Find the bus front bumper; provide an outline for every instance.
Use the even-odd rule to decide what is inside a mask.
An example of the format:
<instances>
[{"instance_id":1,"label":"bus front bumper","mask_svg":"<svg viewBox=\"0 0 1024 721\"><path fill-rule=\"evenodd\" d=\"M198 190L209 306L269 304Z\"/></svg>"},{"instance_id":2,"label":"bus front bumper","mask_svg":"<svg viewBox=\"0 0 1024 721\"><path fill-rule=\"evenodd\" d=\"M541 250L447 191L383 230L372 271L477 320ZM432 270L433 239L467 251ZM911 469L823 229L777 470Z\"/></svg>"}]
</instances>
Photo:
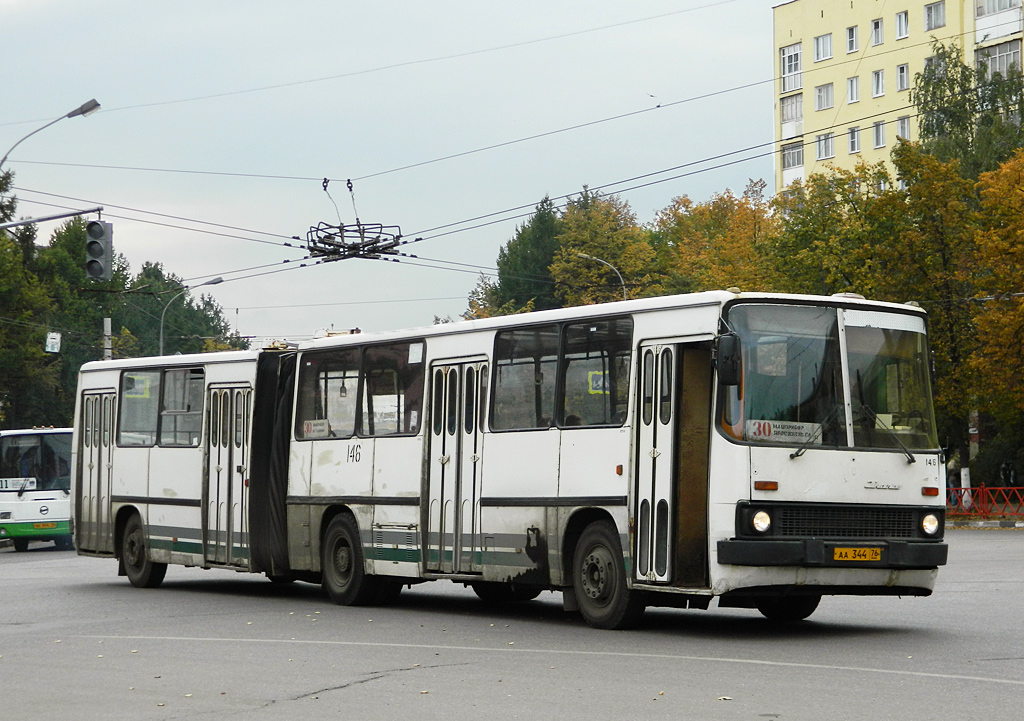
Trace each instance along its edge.
<instances>
[{"instance_id":1,"label":"bus front bumper","mask_svg":"<svg viewBox=\"0 0 1024 721\"><path fill-rule=\"evenodd\" d=\"M858 568L919 569L933 568L947 564L948 544L939 542L875 541L846 541L811 539L757 540L730 539L717 542L719 564L746 566L780 566Z\"/></svg>"}]
</instances>

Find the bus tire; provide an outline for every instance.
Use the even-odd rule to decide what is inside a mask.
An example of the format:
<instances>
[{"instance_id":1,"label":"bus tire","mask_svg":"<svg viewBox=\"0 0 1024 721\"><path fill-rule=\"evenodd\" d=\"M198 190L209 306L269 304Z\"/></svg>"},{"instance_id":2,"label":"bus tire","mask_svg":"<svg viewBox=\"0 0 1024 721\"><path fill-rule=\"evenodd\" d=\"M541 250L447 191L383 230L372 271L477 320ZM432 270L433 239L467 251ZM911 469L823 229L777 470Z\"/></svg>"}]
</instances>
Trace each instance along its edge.
<instances>
[{"instance_id":1,"label":"bus tire","mask_svg":"<svg viewBox=\"0 0 1024 721\"><path fill-rule=\"evenodd\" d=\"M126 575L133 586L140 588L156 588L163 582L167 569L167 564L154 562L148 558L148 547L144 528L138 514L133 514L127 521L122 538L121 557Z\"/></svg>"},{"instance_id":2,"label":"bus tire","mask_svg":"<svg viewBox=\"0 0 1024 721\"><path fill-rule=\"evenodd\" d=\"M636 625L646 608L642 595L627 586L623 555L617 529L609 519L592 523L584 529L575 550L573 564L573 585L581 614L590 626L605 629L625 629Z\"/></svg>"},{"instance_id":3,"label":"bus tire","mask_svg":"<svg viewBox=\"0 0 1024 721\"><path fill-rule=\"evenodd\" d=\"M365 573L364 559L358 529L353 518L345 513L333 518L327 529L322 546L322 556L321 563L323 588L334 603L340 605L364 605L376 601L377 577Z\"/></svg>"},{"instance_id":4,"label":"bus tire","mask_svg":"<svg viewBox=\"0 0 1024 721\"><path fill-rule=\"evenodd\" d=\"M821 595L808 595L806 596L795 596L759 597L755 599L756 608L768 620L779 623L788 623L801 621L806 619L815 611L821 599Z\"/></svg>"},{"instance_id":5,"label":"bus tire","mask_svg":"<svg viewBox=\"0 0 1024 721\"><path fill-rule=\"evenodd\" d=\"M485 603L491 605L502 605L526 602L534 599L541 594L541 588L528 586L519 586L502 582L475 582L470 584L477 596Z\"/></svg>"},{"instance_id":6,"label":"bus tire","mask_svg":"<svg viewBox=\"0 0 1024 721\"><path fill-rule=\"evenodd\" d=\"M14 548L16 552L24 552L28 550L29 544L28 539L20 538L14 538L13 541Z\"/></svg>"}]
</instances>

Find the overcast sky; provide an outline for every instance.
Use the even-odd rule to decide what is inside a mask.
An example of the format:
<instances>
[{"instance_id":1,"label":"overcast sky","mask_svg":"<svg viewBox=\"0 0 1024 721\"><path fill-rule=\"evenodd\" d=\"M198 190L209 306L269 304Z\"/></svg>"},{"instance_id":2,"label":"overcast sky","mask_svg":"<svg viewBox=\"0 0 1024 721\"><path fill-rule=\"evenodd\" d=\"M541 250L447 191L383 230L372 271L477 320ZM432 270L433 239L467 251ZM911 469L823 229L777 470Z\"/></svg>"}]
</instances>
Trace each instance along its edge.
<instances>
[{"instance_id":1,"label":"overcast sky","mask_svg":"<svg viewBox=\"0 0 1024 721\"><path fill-rule=\"evenodd\" d=\"M772 177L772 3L766 0L722 0L542 2L339 0L307 2L220 1L1 0L0 155L28 133L95 96L104 109L92 117L65 119L19 145L4 166L14 171L20 217L31 217L103 205L103 218L114 223L114 245L136 271L150 259L193 284L221 275L226 282L206 289L222 304L233 327L246 336L302 339L324 328L392 329L430 324L435 316L459 316L481 268L493 269L498 250L541 197L578 193L585 184L621 193L644 223L681 194L701 201L729 187L739 194L750 179ZM398 263L353 259L296 270L310 226L353 222L399 226L405 239L426 238L403 249L421 258ZM48 238L56 224L41 224L40 238ZM353 178L355 210L345 181Z\"/></svg>"}]
</instances>

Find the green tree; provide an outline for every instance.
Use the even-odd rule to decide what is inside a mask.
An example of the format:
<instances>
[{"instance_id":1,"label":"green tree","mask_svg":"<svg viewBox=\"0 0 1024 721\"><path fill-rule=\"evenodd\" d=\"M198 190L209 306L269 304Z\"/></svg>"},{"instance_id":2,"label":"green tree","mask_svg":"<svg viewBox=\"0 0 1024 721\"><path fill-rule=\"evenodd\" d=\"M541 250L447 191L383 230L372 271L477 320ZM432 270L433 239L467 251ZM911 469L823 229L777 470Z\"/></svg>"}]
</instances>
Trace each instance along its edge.
<instances>
[{"instance_id":1,"label":"green tree","mask_svg":"<svg viewBox=\"0 0 1024 721\"><path fill-rule=\"evenodd\" d=\"M515 236L499 250L497 261L498 280L494 287L492 301L496 307L521 308L532 302L532 307L541 310L561 307L554 290L554 283L549 270L559 245L558 237L561 231L561 220L551 200L545 196L527 222L517 228Z\"/></svg>"},{"instance_id":2,"label":"green tree","mask_svg":"<svg viewBox=\"0 0 1024 721\"><path fill-rule=\"evenodd\" d=\"M556 283L556 294L566 306L570 306L622 300L624 284L628 298L646 297L660 294L662 278L656 267L656 255L651 231L638 225L634 214L627 202L615 196L604 196L584 188L581 194L569 202L562 217L562 228L558 238L560 244L549 270ZM614 267L624 278L621 282L614 271L602 263L580 256L581 253L598 258Z\"/></svg>"},{"instance_id":3,"label":"green tree","mask_svg":"<svg viewBox=\"0 0 1024 721\"><path fill-rule=\"evenodd\" d=\"M978 50L978 65L973 68L964 62L962 49L954 43L947 45L935 41L933 58L917 76L910 96L919 111L921 141L925 151L943 161L958 160L961 174L975 180L983 172L994 170L1024 144L1024 129L1020 123L1024 106L1024 79L1017 64L1002 73L989 71L986 51Z\"/></svg>"}]
</instances>

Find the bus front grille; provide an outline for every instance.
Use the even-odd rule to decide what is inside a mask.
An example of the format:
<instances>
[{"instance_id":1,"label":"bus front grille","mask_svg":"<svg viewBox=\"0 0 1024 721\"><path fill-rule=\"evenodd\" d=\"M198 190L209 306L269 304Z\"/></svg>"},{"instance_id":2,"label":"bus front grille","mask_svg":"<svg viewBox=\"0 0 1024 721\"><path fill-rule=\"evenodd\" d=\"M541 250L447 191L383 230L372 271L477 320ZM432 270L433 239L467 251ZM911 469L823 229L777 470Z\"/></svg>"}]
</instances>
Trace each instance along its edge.
<instances>
[{"instance_id":1,"label":"bus front grille","mask_svg":"<svg viewBox=\"0 0 1024 721\"><path fill-rule=\"evenodd\" d=\"M915 536L916 517L914 509L867 507L815 506L789 506L779 508L775 515L775 535L783 537L885 538L911 538Z\"/></svg>"}]
</instances>

